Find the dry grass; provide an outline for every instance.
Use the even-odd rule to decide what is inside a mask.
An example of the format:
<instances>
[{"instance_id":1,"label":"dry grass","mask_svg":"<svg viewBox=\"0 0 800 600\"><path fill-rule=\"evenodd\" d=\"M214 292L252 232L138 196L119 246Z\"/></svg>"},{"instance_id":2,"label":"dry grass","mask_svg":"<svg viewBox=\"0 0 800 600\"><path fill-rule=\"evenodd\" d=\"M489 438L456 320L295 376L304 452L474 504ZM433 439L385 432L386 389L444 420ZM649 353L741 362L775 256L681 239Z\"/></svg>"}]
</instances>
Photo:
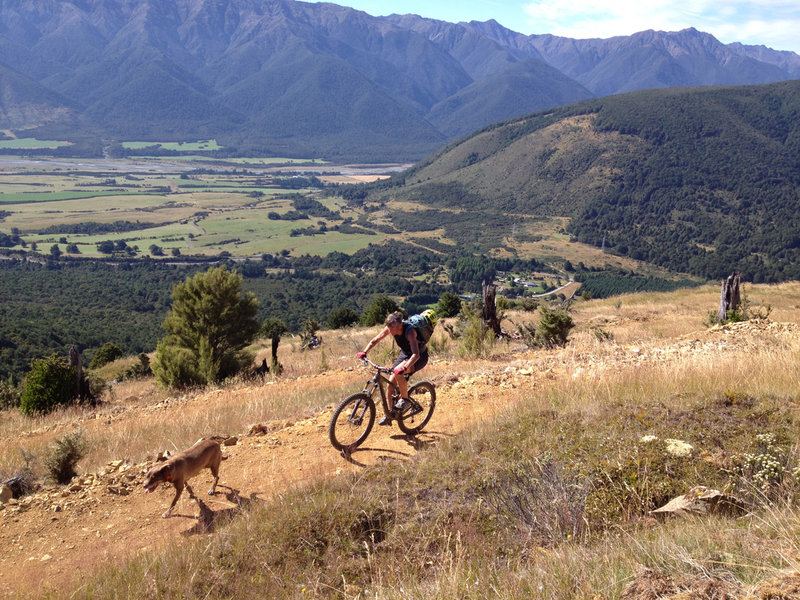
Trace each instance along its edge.
<instances>
[{"instance_id":1,"label":"dry grass","mask_svg":"<svg viewBox=\"0 0 800 600\"><path fill-rule=\"evenodd\" d=\"M730 586L736 599L755 593L762 583L800 565L798 483L791 473L797 467L800 337L793 327L708 330L702 323L718 303L719 290L710 286L667 294L643 294L577 304L572 315L577 325L566 348L527 354L523 365L538 373L504 414L417 456L411 463L397 462L287 493L279 499L281 511L270 505L245 512L211 538L136 559L127 566L106 572L75 596L252 598L261 597L375 598L584 598L593 600L619 598L642 567L701 582ZM272 385L235 385L196 393L201 405L225 409L192 412L192 399L164 398L160 401L184 402L194 432L230 430L254 420L310 414L352 389L360 374L345 371L374 330L354 330L342 333L323 332L326 372L320 376L321 352L302 352L283 342L280 357L293 388L271 396ZM743 455L757 451L756 434L774 433L785 459L780 481L765 495L751 494L750 514L739 518L716 516L656 521L647 511L700 483L738 493L755 482L739 466ZM441 340L444 358L430 364L430 377L470 376L517 361L513 343L495 343L486 359L456 360L457 342ZM800 283L753 287L752 299L773 305L772 321L800 323ZM129 404L142 408L142 418L115 432L113 419L107 429L105 454L139 442L147 427L158 427L144 390ZM568 486L587 480L582 529L549 528L566 498L577 499ZM695 449L688 459L668 455L658 443L643 444L643 435L685 440ZM541 497L523 516L505 509L518 489ZM529 466L548 461L559 467L546 477ZM491 402L493 388L475 386L475 398ZM80 415L65 413L37 424L42 428ZM712 598L698 588L690 598ZM514 321L535 319L534 315L516 314Z\"/></svg>"}]
</instances>

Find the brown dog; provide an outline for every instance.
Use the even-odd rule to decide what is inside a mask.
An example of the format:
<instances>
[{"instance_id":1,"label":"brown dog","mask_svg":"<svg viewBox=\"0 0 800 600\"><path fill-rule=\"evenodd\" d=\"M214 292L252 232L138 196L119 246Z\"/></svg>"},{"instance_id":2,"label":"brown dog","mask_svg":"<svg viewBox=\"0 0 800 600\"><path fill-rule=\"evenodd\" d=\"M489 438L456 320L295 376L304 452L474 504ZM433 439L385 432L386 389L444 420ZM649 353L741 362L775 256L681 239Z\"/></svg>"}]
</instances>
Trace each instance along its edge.
<instances>
[{"instance_id":1,"label":"brown dog","mask_svg":"<svg viewBox=\"0 0 800 600\"><path fill-rule=\"evenodd\" d=\"M170 516L171 512L181 495L185 486L191 498L197 498L188 484L188 479L196 475L205 468L209 469L214 477L214 481L209 494L214 495L219 476L219 468L222 458L221 446L218 442L208 439L201 439L191 447L171 457L167 460L149 470L146 475L144 485L147 494L151 492L162 482L170 482L175 486L176 493L168 510L161 517L166 518Z\"/></svg>"}]
</instances>

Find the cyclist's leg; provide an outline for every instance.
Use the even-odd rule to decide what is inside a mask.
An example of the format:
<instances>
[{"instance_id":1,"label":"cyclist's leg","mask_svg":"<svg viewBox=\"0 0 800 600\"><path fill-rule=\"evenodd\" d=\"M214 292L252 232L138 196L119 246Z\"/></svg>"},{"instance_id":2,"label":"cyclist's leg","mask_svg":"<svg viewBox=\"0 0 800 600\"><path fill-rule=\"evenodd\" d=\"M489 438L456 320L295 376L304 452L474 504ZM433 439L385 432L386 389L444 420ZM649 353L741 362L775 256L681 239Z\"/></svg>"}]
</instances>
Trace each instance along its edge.
<instances>
[{"instance_id":1,"label":"cyclist's leg","mask_svg":"<svg viewBox=\"0 0 800 600\"><path fill-rule=\"evenodd\" d=\"M390 378L390 383L397 388L401 398L408 398L408 388L407 381L411 375L420 371L426 366L429 357L427 352L422 354L416 363L415 363L400 376L393 373ZM401 353L394 365L395 367L408 358L401 352Z\"/></svg>"},{"instance_id":2,"label":"cyclist's leg","mask_svg":"<svg viewBox=\"0 0 800 600\"><path fill-rule=\"evenodd\" d=\"M410 373L400 376L394 373L392 373L389 380L391 386L390 391L390 398L391 396L391 391L396 389L401 398L407 397L407 377ZM402 350L393 365L393 369L409 358ZM413 373L413 366L411 371Z\"/></svg>"}]
</instances>

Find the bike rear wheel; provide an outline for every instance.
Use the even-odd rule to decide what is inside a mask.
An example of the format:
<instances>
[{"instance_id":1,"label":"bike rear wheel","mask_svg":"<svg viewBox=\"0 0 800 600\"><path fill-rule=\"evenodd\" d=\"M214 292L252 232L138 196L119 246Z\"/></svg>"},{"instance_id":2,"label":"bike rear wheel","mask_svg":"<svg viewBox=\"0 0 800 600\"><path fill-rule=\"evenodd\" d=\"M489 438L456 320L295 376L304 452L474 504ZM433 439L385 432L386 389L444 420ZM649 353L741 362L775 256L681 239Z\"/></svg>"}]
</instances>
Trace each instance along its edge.
<instances>
[{"instance_id":1,"label":"bike rear wheel","mask_svg":"<svg viewBox=\"0 0 800 600\"><path fill-rule=\"evenodd\" d=\"M410 387L408 391L409 398L412 402L412 409L403 416L397 419L398 425L403 432L409 435L414 435L418 433L423 429L430 419L434 411L436 399L436 393L435 386L431 383L426 381L422 381Z\"/></svg>"},{"instance_id":2,"label":"bike rear wheel","mask_svg":"<svg viewBox=\"0 0 800 600\"><path fill-rule=\"evenodd\" d=\"M350 450L359 446L368 436L374 424L376 412L376 406L371 397L364 393L356 393L344 399L334 411L329 427L329 436L332 446L338 450Z\"/></svg>"}]
</instances>

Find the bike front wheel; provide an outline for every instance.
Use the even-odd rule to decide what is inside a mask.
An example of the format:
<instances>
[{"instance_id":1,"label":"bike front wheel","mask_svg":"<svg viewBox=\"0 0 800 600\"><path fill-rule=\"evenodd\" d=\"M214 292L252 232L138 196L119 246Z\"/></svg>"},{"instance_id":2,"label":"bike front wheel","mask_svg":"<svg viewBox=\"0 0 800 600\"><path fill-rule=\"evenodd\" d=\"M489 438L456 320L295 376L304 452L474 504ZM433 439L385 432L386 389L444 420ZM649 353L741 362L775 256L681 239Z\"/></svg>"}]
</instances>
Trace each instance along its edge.
<instances>
[{"instance_id":1,"label":"bike front wheel","mask_svg":"<svg viewBox=\"0 0 800 600\"><path fill-rule=\"evenodd\" d=\"M332 446L338 450L351 450L359 446L368 436L374 424L376 412L375 404L371 397L364 393L356 393L346 398L337 406L332 416L329 428L329 436Z\"/></svg>"},{"instance_id":2,"label":"bike front wheel","mask_svg":"<svg viewBox=\"0 0 800 600\"><path fill-rule=\"evenodd\" d=\"M436 393L435 386L431 383L426 381L422 381L410 387L408 391L409 398L412 402L412 408L404 415L397 419L398 425L403 432L409 435L414 435L420 432L429 421L434 411L436 399Z\"/></svg>"}]
</instances>

